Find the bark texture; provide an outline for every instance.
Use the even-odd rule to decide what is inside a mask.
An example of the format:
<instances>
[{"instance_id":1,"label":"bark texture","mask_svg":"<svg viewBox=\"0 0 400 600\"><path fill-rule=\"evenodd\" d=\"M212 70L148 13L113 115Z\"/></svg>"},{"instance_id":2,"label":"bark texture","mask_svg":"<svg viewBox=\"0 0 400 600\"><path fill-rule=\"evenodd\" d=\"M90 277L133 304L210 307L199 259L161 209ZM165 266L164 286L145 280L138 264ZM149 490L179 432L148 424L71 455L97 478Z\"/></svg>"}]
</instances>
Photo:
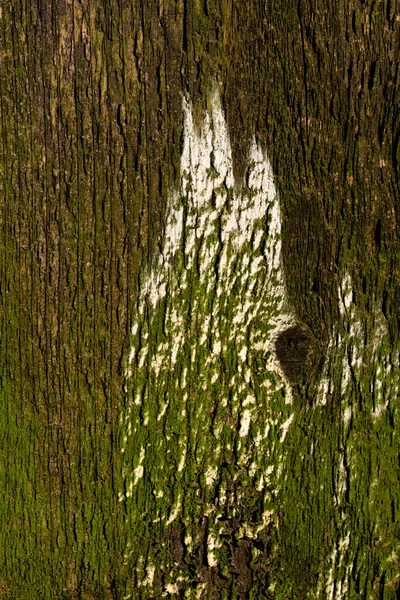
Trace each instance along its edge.
<instances>
[{"instance_id":1,"label":"bark texture","mask_svg":"<svg viewBox=\"0 0 400 600\"><path fill-rule=\"evenodd\" d=\"M0 597L24 599L191 598L359 598L392 600L399 596L399 282L399 2L388 0L247 2L164 0L50 0L5 0L0 7L1 212L0 273L1 328Z\"/></svg>"}]
</instances>

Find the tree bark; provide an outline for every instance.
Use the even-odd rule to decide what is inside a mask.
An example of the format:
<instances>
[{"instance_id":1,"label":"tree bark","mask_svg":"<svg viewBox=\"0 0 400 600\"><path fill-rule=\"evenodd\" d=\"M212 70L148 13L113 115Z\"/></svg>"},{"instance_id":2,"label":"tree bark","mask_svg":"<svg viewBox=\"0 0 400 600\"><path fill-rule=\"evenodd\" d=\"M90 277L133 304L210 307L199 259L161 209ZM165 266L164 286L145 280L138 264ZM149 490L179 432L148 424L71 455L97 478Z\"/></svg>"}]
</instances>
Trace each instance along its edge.
<instances>
[{"instance_id":1,"label":"tree bark","mask_svg":"<svg viewBox=\"0 0 400 600\"><path fill-rule=\"evenodd\" d=\"M92 599L150 598L393 599L399 597L399 299L399 6L397 1L269 2L254 0L236 5L222 0L144 0L140 2L88 0L5 0L0 8L1 211L0 290L1 353L0 596L5 598Z\"/></svg>"}]
</instances>

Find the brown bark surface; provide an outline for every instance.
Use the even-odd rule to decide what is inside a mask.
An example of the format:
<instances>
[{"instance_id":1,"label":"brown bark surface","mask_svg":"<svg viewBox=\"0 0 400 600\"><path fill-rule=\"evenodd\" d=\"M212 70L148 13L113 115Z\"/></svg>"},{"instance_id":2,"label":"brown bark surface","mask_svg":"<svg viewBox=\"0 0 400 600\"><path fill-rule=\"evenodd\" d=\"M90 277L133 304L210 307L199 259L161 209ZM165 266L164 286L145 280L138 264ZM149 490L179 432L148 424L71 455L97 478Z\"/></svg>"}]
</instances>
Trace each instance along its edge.
<instances>
[{"instance_id":1,"label":"brown bark surface","mask_svg":"<svg viewBox=\"0 0 400 600\"><path fill-rule=\"evenodd\" d=\"M182 98L190 96L200 124L215 85L219 88L230 131L236 177L240 181L253 135L268 149L280 196L283 219L283 256L288 294L299 321L324 346L339 320L338 283L345 271L351 274L355 306L365 325L366 338L375 329L374 310L378 307L388 327L387 353L393 374L399 368L399 122L400 6L396 0L249 2L163 0L5 0L0 7L0 307L0 441L0 597L23 599L122 598L133 569L123 555L131 532L118 492L123 485L118 419L124 400L124 364L139 291L139 277L161 245L168 195L179 179L182 140ZM383 542L368 531L367 508L362 499L370 493L367 484L348 493L353 530L364 540L353 551L378 544L375 554L368 555L365 581L355 581L350 597L395 599L399 595L398 555L388 576L379 554L382 543L396 553L399 532L398 423L396 396L380 433L362 419L351 424L360 441L357 453L360 477L378 469L377 515L385 515ZM307 468L319 478L318 468L308 465L297 489L287 487L284 503L299 503L296 517L281 518L280 552L272 565L267 561L274 551L265 540L260 547L265 571L286 573L286 591L268 592L268 577L248 569L252 548L250 541L230 546L231 578L214 578L209 598L305 598L308 589L317 589L318 550L304 550L306 536L296 538L297 517L312 520L319 510L306 507ZM362 383L355 379L354 405L362 405L378 363L365 364ZM172 563L184 562L180 524L170 531ZM335 539L335 516L315 525L318 539ZM306 382L300 394L302 406L313 405L313 383ZM343 440L329 446L333 465L339 458ZM334 427L337 413L333 402L325 425ZM292 439L293 473L301 469L295 459L296 438ZM304 422L313 424L311 414L303 414ZM321 435L318 423L309 435ZM197 557L190 566L200 570Z\"/></svg>"}]
</instances>

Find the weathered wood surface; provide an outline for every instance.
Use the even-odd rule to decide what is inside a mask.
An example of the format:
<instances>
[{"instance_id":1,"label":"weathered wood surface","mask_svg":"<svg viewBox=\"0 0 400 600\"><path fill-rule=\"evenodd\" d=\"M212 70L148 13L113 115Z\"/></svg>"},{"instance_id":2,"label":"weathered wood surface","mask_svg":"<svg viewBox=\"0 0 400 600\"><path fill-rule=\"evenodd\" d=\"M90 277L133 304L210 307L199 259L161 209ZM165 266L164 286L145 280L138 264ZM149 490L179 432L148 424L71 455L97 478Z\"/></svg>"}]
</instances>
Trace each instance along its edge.
<instances>
[{"instance_id":1,"label":"weathered wood surface","mask_svg":"<svg viewBox=\"0 0 400 600\"><path fill-rule=\"evenodd\" d=\"M226 2L57 0L5 0L0 7L1 211L0 279L1 362L0 597L21 599L194 597L215 598L397 598L399 593L399 255L399 2ZM227 122L228 144L207 179L221 178L221 188L205 199L203 221L198 213L194 172L181 173L185 145L184 108L187 99L186 119L193 113L192 146L201 145L200 126L208 114L223 115L210 123L212 155ZM184 207L182 227L211 225L210 209L219 197L219 230L207 229L195 240L210 238L208 255L195 245L193 270L175 247L167 254L165 236L174 210ZM282 236L262 219L250 217L250 233L263 230L262 245L218 237L231 216L240 217L235 198L253 208L252 202L282 221ZM220 316L199 359L190 360L203 338L198 316L210 317L218 297ZM170 290L152 307L145 286L156 275L170 277ZM274 180L277 196L256 183L257 164ZM277 356L308 355L293 375ZM257 278L247 323L239 318L250 297L252 263ZM178 364L174 372L165 361L179 339ZM163 342L159 373L153 372L150 358ZM181 385L186 367L189 386L183 415ZM248 417L245 401L252 394L258 409ZM149 344L146 372L137 356ZM229 260L233 255L242 271L242 284ZM225 272L215 266L229 249ZM209 256L209 277L204 274L201 261ZM269 433L261 436L261 425L271 419ZM141 405L135 404L137 389L144 390ZM187 281L186 292L178 287L177 277ZM217 366L206 361L215 349ZM282 341L278 331L292 328Z\"/></svg>"}]
</instances>

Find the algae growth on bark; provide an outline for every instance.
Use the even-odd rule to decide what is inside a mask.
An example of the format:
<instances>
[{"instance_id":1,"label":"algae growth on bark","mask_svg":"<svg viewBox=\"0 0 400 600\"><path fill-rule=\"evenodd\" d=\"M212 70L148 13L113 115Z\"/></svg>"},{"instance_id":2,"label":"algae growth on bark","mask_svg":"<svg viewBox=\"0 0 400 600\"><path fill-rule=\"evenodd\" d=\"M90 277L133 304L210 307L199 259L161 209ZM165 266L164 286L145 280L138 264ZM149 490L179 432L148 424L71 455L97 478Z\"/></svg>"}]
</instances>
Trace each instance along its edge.
<instances>
[{"instance_id":1,"label":"algae growth on bark","mask_svg":"<svg viewBox=\"0 0 400 600\"><path fill-rule=\"evenodd\" d=\"M206 595L219 588L218 578L229 577L232 536L253 540L273 526L272 498L279 486L284 439L293 417L291 393L275 357L274 342L278 332L295 322L286 301L281 259L281 228L279 203L267 155L254 141L250 150L245 182L234 182L229 134L217 93L212 100L212 110L196 130L190 104L184 104L184 138L179 189L171 193L160 252L142 282L126 372L127 408L121 417L125 478L121 501L125 501L132 537L127 548L127 561L132 557L137 568L132 590L142 587L150 595L189 589L194 598L203 590ZM249 548L238 561L237 590L247 588Z\"/></svg>"},{"instance_id":2,"label":"algae growth on bark","mask_svg":"<svg viewBox=\"0 0 400 600\"><path fill-rule=\"evenodd\" d=\"M400 325L399 163L400 159L399 0L225 1L3 0L0 9L0 526L0 598L23 600L119 600L123 598L185 597L287 600L357 598L393 600L399 596L399 551L398 372Z\"/></svg>"},{"instance_id":3,"label":"algae growth on bark","mask_svg":"<svg viewBox=\"0 0 400 600\"><path fill-rule=\"evenodd\" d=\"M370 577L371 560L395 582L398 572L393 503L385 504L378 498L390 472L396 478L396 447L374 463L377 430L384 435L389 410L394 411L398 392L398 373L392 371L387 324L378 307L364 324L354 304L351 278L343 272L338 286L339 320L329 340L319 341L295 318L286 294L282 262L280 205L268 156L255 140L251 146L243 182L234 180L229 135L217 92L203 121L196 129L190 104L185 103L180 187L171 193L160 250L141 283L126 370L126 407L120 418L124 464L124 488L120 493L131 532L125 555L134 572L128 594L132 597L241 598L248 597L284 598L290 592L304 598L351 598L365 588L367 598L376 598L382 585L381 577ZM348 427L356 420L364 423L369 433L361 442L359 430ZM365 362L376 364L372 379L363 377ZM368 481L364 473L366 459L370 466ZM380 539L380 551L371 543L371 539ZM357 493L362 510L351 499Z\"/></svg>"}]
</instances>

